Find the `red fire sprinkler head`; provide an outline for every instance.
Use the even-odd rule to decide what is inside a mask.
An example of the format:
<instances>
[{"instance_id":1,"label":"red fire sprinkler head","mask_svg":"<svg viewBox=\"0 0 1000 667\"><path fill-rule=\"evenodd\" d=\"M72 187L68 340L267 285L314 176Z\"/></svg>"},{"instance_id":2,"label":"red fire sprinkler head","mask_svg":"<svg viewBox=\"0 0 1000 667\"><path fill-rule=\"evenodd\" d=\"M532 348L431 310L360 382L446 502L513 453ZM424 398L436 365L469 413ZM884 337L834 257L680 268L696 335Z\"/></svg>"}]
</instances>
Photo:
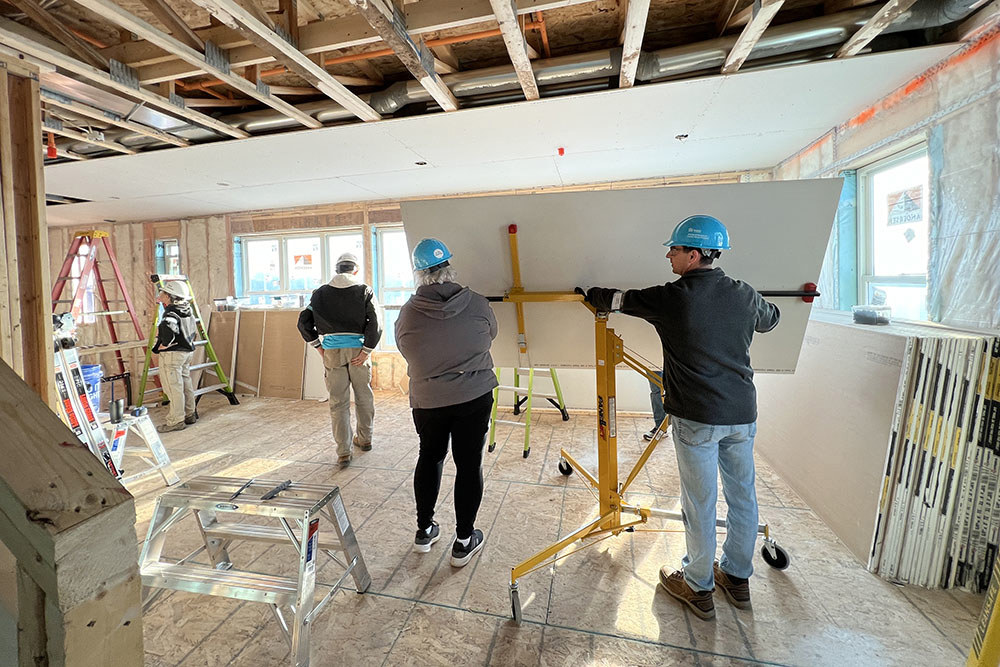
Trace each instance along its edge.
<instances>
[{"instance_id":1,"label":"red fire sprinkler head","mask_svg":"<svg viewBox=\"0 0 1000 667\"><path fill-rule=\"evenodd\" d=\"M516 234L517 232L517 225L515 224L510 224L508 227L508 233L511 234Z\"/></svg>"},{"instance_id":2,"label":"red fire sprinkler head","mask_svg":"<svg viewBox=\"0 0 1000 667\"><path fill-rule=\"evenodd\" d=\"M811 292L815 292L817 289L817 284L810 282L803 285L803 291ZM811 303L813 302L815 297L811 296L803 296L802 299L804 302Z\"/></svg>"}]
</instances>

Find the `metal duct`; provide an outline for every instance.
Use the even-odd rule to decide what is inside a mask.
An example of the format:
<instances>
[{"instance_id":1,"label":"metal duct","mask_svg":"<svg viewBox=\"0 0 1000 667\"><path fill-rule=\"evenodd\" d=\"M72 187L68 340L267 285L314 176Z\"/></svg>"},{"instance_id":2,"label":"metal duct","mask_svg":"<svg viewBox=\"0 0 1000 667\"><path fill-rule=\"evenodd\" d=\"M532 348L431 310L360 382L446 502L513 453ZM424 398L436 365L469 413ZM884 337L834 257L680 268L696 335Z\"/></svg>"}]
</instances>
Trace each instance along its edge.
<instances>
[{"instance_id":1,"label":"metal duct","mask_svg":"<svg viewBox=\"0 0 1000 667\"><path fill-rule=\"evenodd\" d=\"M784 55L796 62L845 41L874 15L879 7L867 7L812 19L772 27L765 32L748 59L747 70L757 61L769 65L781 63ZM636 79L643 81L677 78L720 69L737 38L728 36L702 42L641 54ZM532 65L539 88L552 87L547 95L564 94L577 88L565 84L588 81L587 89L593 89L593 79L615 79L620 71L621 48L534 61ZM442 78L456 96L478 104L494 98L508 102L521 96L497 94L521 90L513 67L500 66L446 75ZM938 27L960 20L971 13L980 0L920 0L882 32L889 33ZM431 102L432 98L416 80L392 84L384 90L359 96L382 114L392 114L409 104ZM263 133L298 127L299 123L271 109L225 115L219 119L252 134ZM349 122L356 117L332 100L320 100L295 106L323 123ZM125 131L111 131L105 135L132 148L158 143L155 139ZM190 126L174 133L192 141L219 140L218 134L200 127ZM74 142L68 147L76 152L89 154L104 151L99 147Z\"/></svg>"}]
</instances>

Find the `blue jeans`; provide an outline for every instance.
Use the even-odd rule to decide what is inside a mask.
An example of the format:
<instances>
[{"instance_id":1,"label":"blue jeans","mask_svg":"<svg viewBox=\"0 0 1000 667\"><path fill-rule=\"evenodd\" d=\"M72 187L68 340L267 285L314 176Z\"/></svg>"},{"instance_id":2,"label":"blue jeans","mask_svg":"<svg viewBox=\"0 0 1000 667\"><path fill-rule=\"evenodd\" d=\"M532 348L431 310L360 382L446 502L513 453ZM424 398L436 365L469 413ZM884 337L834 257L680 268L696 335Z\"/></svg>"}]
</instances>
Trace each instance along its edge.
<instances>
[{"instance_id":1,"label":"blue jeans","mask_svg":"<svg viewBox=\"0 0 1000 667\"><path fill-rule=\"evenodd\" d=\"M649 382L650 392L650 397L651 405L655 426L659 426L662 422L666 415L664 407L663 398L661 388L656 385L652 382ZM658 373L663 382L663 370Z\"/></svg>"},{"instance_id":2,"label":"blue jeans","mask_svg":"<svg viewBox=\"0 0 1000 667\"><path fill-rule=\"evenodd\" d=\"M723 491L728 508L726 523L727 532L719 567L726 573L741 578L749 578L753 571L752 563L757 535L758 518L753 451L756 423L736 425L713 425L672 417L671 421L681 484L681 501L684 518L687 552L682 561L686 581L694 591L708 591L714 588L713 564L716 550L717 471L721 471Z\"/></svg>"}]
</instances>

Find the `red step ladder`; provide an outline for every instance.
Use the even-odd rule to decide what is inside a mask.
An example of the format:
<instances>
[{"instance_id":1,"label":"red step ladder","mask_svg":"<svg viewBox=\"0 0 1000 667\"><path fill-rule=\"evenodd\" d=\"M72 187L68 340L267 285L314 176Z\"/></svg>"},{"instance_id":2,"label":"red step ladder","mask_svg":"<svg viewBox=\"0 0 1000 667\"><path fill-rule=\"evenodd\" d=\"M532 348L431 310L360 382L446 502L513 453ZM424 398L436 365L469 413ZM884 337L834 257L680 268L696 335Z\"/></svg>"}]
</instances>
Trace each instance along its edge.
<instances>
[{"instance_id":1,"label":"red step ladder","mask_svg":"<svg viewBox=\"0 0 1000 667\"><path fill-rule=\"evenodd\" d=\"M108 233L96 230L76 232L52 289L52 303L53 313L70 312L79 325L84 315L105 318L111 342L77 347L81 356L109 352L114 352L117 361L118 374L108 377L108 381L121 379L125 385L128 403L132 404L130 375L122 354L123 350L144 346L146 342L135 310L110 243ZM95 312L84 312L84 300L92 278L94 282ZM100 253L103 249L110 264L112 278L102 275ZM109 299L106 283L116 283L119 294L114 298ZM61 298L68 283L77 281L71 298ZM134 331L134 338L123 340L122 335L130 337ZM127 319L114 319L122 315L127 315ZM119 325L125 325L125 330L120 332ZM74 263L80 271L74 271Z\"/></svg>"}]
</instances>

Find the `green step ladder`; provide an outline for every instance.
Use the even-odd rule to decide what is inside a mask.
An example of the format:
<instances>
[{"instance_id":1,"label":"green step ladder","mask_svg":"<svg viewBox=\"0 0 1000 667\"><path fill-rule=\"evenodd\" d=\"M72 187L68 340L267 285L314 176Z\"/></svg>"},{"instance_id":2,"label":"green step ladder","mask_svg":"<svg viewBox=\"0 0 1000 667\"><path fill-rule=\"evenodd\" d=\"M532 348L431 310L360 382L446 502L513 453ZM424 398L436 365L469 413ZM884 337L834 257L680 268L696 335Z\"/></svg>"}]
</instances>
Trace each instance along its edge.
<instances>
[{"instance_id":1,"label":"green step ladder","mask_svg":"<svg viewBox=\"0 0 1000 667\"><path fill-rule=\"evenodd\" d=\"M501 384L494 389L489 438L488 452L493 452L496 446L495 437L497 424L520 426L525 428L523 458L527 458L530 452L530 436L532 401L534 397L547 399L561 414L563 421L569 421L569 415L566 409L557 375L554 368L543 369L527 368L514 368L513 386L506 386ZM499 395L500 391L511 391L514 395L513 414L520 414L521 405L525 406L525 422L497 419L497 412ZM536 374L548 376L551 380L554 388L554 393L542 393L534 391L534 382ZM527 376L527 387L520 387L520 376ZM495 372L499 383L502 369L496 368Z\"/></svg>"},{"instance_id":2,"label":"green step ladder","mask_svg":"<svg viewBox=\"0 0 1000 667\"><path fill-rule=\"evenodd\" d=\"M151 274L150 279L158 293L163 290L164 283L170 281L181 281L187 285L191 296L191 303L197 326L197 338L194 343L195 350L204 346L207 362L194 364L190 367L191 371L206 370L214 374L219 382L210 386L197 388L194 393L196 402L205 394L217 391L227 397L231 405L240 405L232 386L221 366L207 333L190 280L184 275L167 275ZM137 406L142 406L147 394L159 392L169 399L159 386L146 390L148 379L159 375L159 368L151 366L154 345L157 337L158 326L161 320L162 308L158 303L147 342L144 367L140 382Z\"/></svg>"}]
</instances>

